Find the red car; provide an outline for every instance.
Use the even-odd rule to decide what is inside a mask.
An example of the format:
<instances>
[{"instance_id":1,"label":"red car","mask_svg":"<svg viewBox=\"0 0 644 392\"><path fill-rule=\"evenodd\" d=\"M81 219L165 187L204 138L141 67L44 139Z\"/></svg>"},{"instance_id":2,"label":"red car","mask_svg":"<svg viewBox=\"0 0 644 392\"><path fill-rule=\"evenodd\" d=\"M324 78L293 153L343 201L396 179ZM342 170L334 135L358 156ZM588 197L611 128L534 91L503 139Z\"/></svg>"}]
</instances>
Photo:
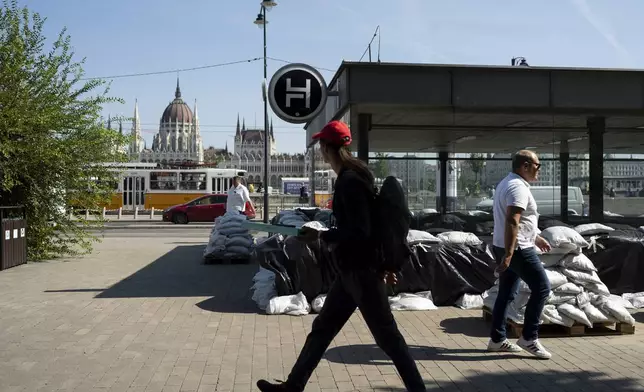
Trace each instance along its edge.
<instances>
[{"instance_id":1,"label":"red car","mask_svg":"<svg viewBox=\"0 0 644 392\"><path fill-rule=\"evenodd\" d=\"M170 207L163 211L163 221L172 222L176 224L186 224L190 222L213 222L216 218L225 214L226 210L227 194L205 195L186 203ZM255 211L250 203L247 203L244 214L250 219L255 218Z\"/></svg>"}]
</instances>

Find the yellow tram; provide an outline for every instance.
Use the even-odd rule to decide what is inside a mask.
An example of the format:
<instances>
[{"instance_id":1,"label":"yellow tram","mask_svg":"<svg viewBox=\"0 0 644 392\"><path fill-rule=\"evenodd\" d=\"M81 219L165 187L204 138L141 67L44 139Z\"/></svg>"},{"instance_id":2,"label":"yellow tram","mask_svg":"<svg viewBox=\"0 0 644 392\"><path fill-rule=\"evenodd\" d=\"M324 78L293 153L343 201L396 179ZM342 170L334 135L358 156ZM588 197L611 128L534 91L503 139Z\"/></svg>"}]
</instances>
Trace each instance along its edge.
<instances>
[{"instance_id":1,"label":"yellow tram","mask_svg":"<svg viewBox=\"0 0 644 392\"><path fill-rule=\"evenodd\" d=\"M158 168L155 163L130 163L109 165L113 171L118 172L118 179L114 185L114 193L109 204L104 206L108 209L147 210L153 208L162 210L175 205L182 204L206 194L222 194L227 192L232 185L233 177L238 176L244 179L246 175L246 170L209 168L169 169Z\"/></svg>"}]
</instances>

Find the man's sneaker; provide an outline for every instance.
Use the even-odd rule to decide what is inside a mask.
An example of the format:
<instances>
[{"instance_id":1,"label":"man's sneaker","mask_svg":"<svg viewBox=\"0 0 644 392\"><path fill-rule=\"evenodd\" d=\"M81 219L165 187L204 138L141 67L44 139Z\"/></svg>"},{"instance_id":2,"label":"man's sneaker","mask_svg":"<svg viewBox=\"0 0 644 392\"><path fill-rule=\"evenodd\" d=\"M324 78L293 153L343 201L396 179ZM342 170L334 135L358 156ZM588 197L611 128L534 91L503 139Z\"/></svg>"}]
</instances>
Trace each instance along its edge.
<instances>
[{"instance_id":1,"label":"man's sneaker","mask_svg":"<svg viewBox=\"0 0 644 392\"><path fill-rule=\"evenodd\" d=\"M552 356L541 344L538 339L530 341L526 340L522 337L517 341L517 345L522 348L526 351L535 356L541 359L550 359Z\"/></svg>"},{"instance_id":2,"label":"man's sneaker","mask_svg":"<svg viewBox=\"0 0 644 392\"><path fill-rule=\"evenodd\" d=\"M517 353L523 351L522 348L506 339L503 341L498 343L494 342L490 339L488 344L487 351L494 352L504 352Z\"/></svg>"},{"instance_id":3,"label":"man's sneaker","mask_svg":"<svg viewBox=\"0 0 644 392\"><path fill-rule=\"evenodd\" d=\"M265 380L259 380L256 384L258 388L261 392L290 392L295 390L288 387L285 383L281 382L276 383L272 383Z\"/></svg>"}]
</instances>

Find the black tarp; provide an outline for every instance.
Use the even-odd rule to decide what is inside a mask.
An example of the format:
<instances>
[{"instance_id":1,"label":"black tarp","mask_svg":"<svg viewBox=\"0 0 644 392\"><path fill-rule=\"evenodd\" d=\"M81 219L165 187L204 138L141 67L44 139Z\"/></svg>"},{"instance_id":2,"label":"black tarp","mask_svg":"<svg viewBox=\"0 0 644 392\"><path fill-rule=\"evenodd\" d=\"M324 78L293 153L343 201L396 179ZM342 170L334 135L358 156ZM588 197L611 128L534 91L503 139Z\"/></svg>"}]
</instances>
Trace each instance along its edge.
<instances>
[{"instance_id":1,"label":"black tarp","mask_svg":"<svg viewBox=\"0 0 644 392\"><path fill-rule=\"evenodd\" d=\"M327 293L335 277L329 258L331 257L326 247L320 241L310 244L306 244L296 237L290 236L284 242L284 253L286 256L284 263L285 268L289 275L293 289L293 294L297 293L301 291L310 303L320 294Z\"/></svg>"},{"instance_id":2,"label":"black tarp","mask_svg":"<svg viewBox=\"0 0 644 392\"><path fill-rule=\"evenodd\" d=\"M399 285L395 288L395 292L408 292L431 291L434 303L438 306L447 306L452 305L464 294L481 294L488 289L493 286L495 280L494 271L496 264L490 250L486 244L476 246L452 244L442 244L431 246L414 246L418 261L415 276L408 272L414 267L409 267L406 276L404 269L399 279ZM408 279L414 283L407 283ZM406 291L408 287L412 290Z\"/></svg>"},{"instance_id":3,"label":"black tarp","mask_svg":"<svg viewBox=\"0 0 644 392\"><path fill-rule=\"evenodd\" d=\"M480 294L492 286L495 279L493 274L495 262L487 245L474 246L464 245L435 244L433 245L416 245L412 247L414 254L398 274L398 284L390 288L390 294L431 291L435 304L441 306L453 305L463 294ZM310 303L319 294L327 293L336 275L330 262L331 254L323 243L305 244L295 237L289 237L283 242L278 234L258 246L256 253L261 266L276 273L276 288L279 295L291 295L302 291Z\"/></svg>"},{"instance_id":4,"label":"black tarp","mask_svg":"<svg viewBox=\"0 0 644 392\"><path fill-rule=\"evenodd\" d=\"M591 247L584 251L598 270L599 277L612 294L620 295L626 293L644 292L644 233L633 229L628 230L616 230L607 234L595 237L591 242Z\"/></svg>"},{"instance_id":5,"label":"black tarp","mask_svg":"<svg viewBox=\"0 0 644 392\"><path fill-rule=\"evenodd\" d=\"M293 287L290 276L285 267L288 260L284 252L284 243L282 234L276 234L256 246L253 252L253 256L261 267L271 271L275 274L275 286L278 296L289 295L294 294Z\"/></svg>"}]
</instances>

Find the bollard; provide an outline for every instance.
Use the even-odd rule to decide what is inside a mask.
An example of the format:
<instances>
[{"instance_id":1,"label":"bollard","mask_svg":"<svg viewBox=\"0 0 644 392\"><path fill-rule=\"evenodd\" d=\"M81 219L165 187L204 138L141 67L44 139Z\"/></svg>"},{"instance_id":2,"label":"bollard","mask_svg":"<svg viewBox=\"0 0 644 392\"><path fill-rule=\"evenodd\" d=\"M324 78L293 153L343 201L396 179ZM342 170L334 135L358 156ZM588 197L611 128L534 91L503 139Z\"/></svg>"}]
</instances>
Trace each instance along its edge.
<instances>
[{"instance_id":1,"label":"bollard","mask_svg":"<svg viewBox=\"0 0 644 392\"><path fill-rule=\"evenodd\" d=\"M118 212L118 219L120 220L122 216L122 207L119 207Z\"/></svg>"},{"instance_id":2,"label":"bollard","mask_svg":"<svg viewBox=\"0 0 644 392\"><path fill-rule=\"evenodd\" d=\"M72 220L74 219L73 208L74 207L70 208L70 212L69 215L70 213L69 217L71 221Z\"/></svg>"},{"instance_id":3,"label":"bollard","mask_svg":"<svg viewBox=\"0 0 644 392\"><path fill-rule=\"evenodd\" d=\"M86 209L85 212L85 220L89 220L90 214L89 209Z\"/></svg>"},{"instance_id":4,"label":"bollard","mask_svg":"<svg viewBox=\"0 0 644 392\"><path fill-rule=\"evenodd\" d=\"M134 214L134 220L136 220L138 216L138 207L135 207Z\"/></svg>"},{"instance_id":5,"label":"bollard","mask_svg":"<svg viewBox=\"0 0 644 392\"><path fill-rule=\"evenodd\" d=\"M106 217L106 207L103 207L102 216L103 219L107 218Z\"/></svg>"},{"instance_id":6,"label":"bollard","mask_svg":"<svg viewBox=\"0 0 644 392\"><path fill-rule=\"evenodd\" d=\"M150 219L153 219L154 217L155 208L153 206L151 209L150 215Z\"/></svg>"}]
</instances>

